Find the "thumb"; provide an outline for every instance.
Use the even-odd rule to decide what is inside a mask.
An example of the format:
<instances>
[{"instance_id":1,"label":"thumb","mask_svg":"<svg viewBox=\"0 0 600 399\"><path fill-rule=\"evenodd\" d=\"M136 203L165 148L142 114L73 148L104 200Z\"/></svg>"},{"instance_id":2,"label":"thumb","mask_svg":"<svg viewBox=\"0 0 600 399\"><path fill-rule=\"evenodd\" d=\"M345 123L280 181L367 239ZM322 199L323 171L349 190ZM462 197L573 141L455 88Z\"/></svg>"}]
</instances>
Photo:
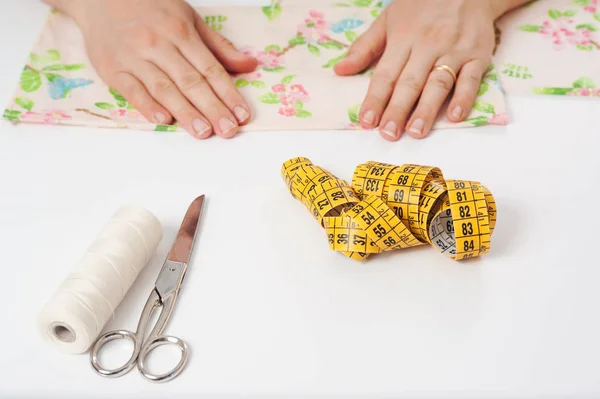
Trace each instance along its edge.
<instances>
[{"instance_id":1,"label":"thumb","mask_svg":"<svg viewBox=\"0 0 600 399\"><path fill-rule=\"evenodd\" d=\"M346 57L335 65L334 70L336 74L344 76L357 74L365 69L375 60L381 56L385 48L386 41L385 20L380 16L367 31L360 36L351 46Z\"/></svg>"},{"instance_id":2,"label":"thumb","mask_svg":"<svg viewBox=\"0 0 600 399\"><path fill-rule=\"evenodd\" d=\"M210 27L203 19L200 15L196 13L196 28L204 43L220 62L224 66L226 70L232 73L246 73L254 71L258 65L258 61L254 57L244 54L235 48L231 42Z\"/></svg>"}]
</instances>

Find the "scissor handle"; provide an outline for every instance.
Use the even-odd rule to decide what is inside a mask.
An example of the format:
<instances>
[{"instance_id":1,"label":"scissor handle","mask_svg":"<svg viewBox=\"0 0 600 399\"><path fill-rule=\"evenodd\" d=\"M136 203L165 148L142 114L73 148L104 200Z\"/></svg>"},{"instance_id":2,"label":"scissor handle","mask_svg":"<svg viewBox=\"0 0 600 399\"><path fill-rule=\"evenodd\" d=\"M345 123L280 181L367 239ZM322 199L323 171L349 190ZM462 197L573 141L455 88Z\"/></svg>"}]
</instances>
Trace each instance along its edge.
<instances>
[{"instance_id":1,"label":"scissor handle","mask_svg":"<svg viewBox=\"0 0 600 399\"><path fill-rule=\"evenodd\" d=\"M127 330L114 330L106 333L99 337L93 346L90 353L90 359L92 366L96 372L102 376L112 378L119 377L127 373L135 366L142 348L141 342L136 334ZM130 359L123 365L114 369L108 369L101 366L98 361L98 353L105 344L116 339L129 339L133 344L133 350Z\"/></svg>"},{"instance_id":2,"label":"scissor handle","mask_svg":"<svg viewBox=\"0 0 600 399\"><path fill-rule=\"evenodd\" d=\"M137 362L138 368L141 374L150 381L157 382L166 382L171 380L178 376L183 370L187 362L188 356L188 349L186 343L177 337L162 335L150 339L142 348L139 354ZM176 345L181 351L181 356L180 360L176 366L168 372L161 374L153 374L147 370L145 361L148 354L158 347L165 345Z\"/></svg>"}]
</instances>

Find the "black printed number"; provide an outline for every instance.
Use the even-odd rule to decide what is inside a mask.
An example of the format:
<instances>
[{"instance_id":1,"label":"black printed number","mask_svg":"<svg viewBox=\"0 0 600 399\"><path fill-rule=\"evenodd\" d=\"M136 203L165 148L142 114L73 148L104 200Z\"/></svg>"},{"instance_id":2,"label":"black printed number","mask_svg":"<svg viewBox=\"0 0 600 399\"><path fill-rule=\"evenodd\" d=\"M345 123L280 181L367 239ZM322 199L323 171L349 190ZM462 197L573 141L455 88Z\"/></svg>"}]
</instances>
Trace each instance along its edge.
<instances>
[{"instance_id":1,"label":"black printed number","mask_svg":"<svg viewBox=\"0 0 600 399\"><path fill-rule=\"evenodd\" d=\"M403 201L404 197L404 191L402 190L395 190L394 195L394 200L395 202L399 202Z\"/></svg>"},{"instance_id":2,"label":"black printed number","mask_svg":"<svg viewBox=\"0 0 600 399\"><path fill-rule=\"evenodd\" d=\"M362 215L361 217L365 222L368 226L369 225L374 221L375 221L375 217L371 214L369 213L371 212L366 212L366 215Z\"/></svg>"},{"instance_id":3,"label":"black printed number","mask_svg":"<svg viewBox=\"0 0 600 399\"><path fill-rule=\"evenodd\" d=\"M471 222L467 223L462 223L462 234L465 235L469 235L473 234L473 227Z\"/></svg>"},{"instance_id":4,"label":"black printed number","mask_svg":"<svg viewBox=\"0 0 600 399\"><path fill-rule=\"evenodd\" d=\"M400 175L398 179L398 184L402 185L406 185L408 180L409 176L405 175Z\"/></svg>"},{"instance_id":5,"label":"black printed number","mask_svg":"<svg viewBox=\"0 0 600 399\"><path fill-rule=\"evenodd\" d=\"M396 241L391 237L390 237L385 240L384 239L384 244L388 247L390 247L396 244Z\"/></svg>"},{"instance_id":6,"label":"black printed number","mask_svg":"<svg viewBox=\"0 0 600 399\"><path fill-rule=\"evenodd\" d=\"M394 206L393 209L395 213L398 218L402 219L403 213L403 209L400 207L398 207Z\"/></svg>"},{"instance_id":7,"label":"black printed number","mask_svg":"<svg viewBox=\"0 0 600 399\"><path fill-rule=\"evenodd\" d=\"M366 237L358 236L360 235L355 234L353 237L353 244L356 245L364 246L366 243Z\"/></svg>"},{"instance_id":8,"label":"black printed number","mask_svg":"<svg viewBox=\"0 0 600 399\"><path fill-rule=\"evenodd\" d=\"M379 187L380 181L376 180L372 180L370 179L366 181L366 185L365 189L368 191L378 191Z\"/></svg>"},{"instance_id":9,"label":"black printed number","mask_svg":"<svg viewBox=\"0 0 600 399\"><path fill-rule=\"evenodd\" d=\"M467 200L467 195L465 191L461 192L457 192L456 197L457 195L457 201L459 201L459 202Z\"/></svg>"},{"instance_id":10,"label":"black printed number","mask_svg":"<svg viewBox=\"0 0 600 399\"><path fill-rule=\"evenodd\" d=\"M451 221L447 221L447 232L450 233L454 232L454 230L453 223Z\"/></svg>"},{"instance_id":11,"label":"black printed number","mask_svg":"<svg viewBox=\"0 0 600 399\"><path fill-rule=\"evenodd\" d=\"M377 236L379 238L383 237L386 233L386 229L380 224L378 224L373 230L374 232Z\"/></svg>"},{"instance_id":12,"label":"black printed number","mask_svg":"<svg viewBox=\"0 0 600 399\"><path fill-rule=\"evenodd\" d=\"M460 206L459 209L460 214L461 218L469 217L471 216L470 211L470 207L468 206Z\"/></svg>"},{"instance_id":13,"label":"black printed number","mask_svg":"<svg viewBox=\"0 0 600 399\"><path fill-rule=\"evenodd\" d=\"M468 240L464 242L464 251L470 251L474 250L474 241L472 240Z\"/></svg>"},{"instance_id":14,"label":"black printed number","mask_svg":"<svg viewBox=\"0 0 600 399\"><path fill-rule=\"evenodd\" d=\"M338 237L337 242L339 244L347 244L348 242L348 235L346 234L338 234L337 237Z\"/></svg>"}]
</instances>

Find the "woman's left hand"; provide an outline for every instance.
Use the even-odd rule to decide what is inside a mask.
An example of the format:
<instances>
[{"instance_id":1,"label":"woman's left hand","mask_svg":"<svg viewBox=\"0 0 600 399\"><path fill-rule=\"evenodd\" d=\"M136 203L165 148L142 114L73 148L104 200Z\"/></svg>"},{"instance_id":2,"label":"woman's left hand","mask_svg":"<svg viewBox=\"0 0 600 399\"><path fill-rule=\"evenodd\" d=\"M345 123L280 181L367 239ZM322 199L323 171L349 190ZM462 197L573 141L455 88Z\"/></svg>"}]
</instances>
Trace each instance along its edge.
<instances>
[{"instance_id":1,"label":"woman's left hand","mask_svg":"<svg viewBox=\"0 0 600 399\"><path fill-rule=\"evenodd\" d=\"M371 27L350 48L347 56L335 66L335 72L339 75L351 75L362 71L375 61L379 60L359 114L362 126L366 128L378 127L382 136L391 141L396 141L404 131L416 138L425 137L431 129L442 105L454 87L454 93L448 107L447 117L454 122L463 121L469 114L476 97L482 77L490 63L495 44L494 21L500 14L494 5L499 2L492 0L396 0L387 6Z\"/></svg>"}]
</instances>

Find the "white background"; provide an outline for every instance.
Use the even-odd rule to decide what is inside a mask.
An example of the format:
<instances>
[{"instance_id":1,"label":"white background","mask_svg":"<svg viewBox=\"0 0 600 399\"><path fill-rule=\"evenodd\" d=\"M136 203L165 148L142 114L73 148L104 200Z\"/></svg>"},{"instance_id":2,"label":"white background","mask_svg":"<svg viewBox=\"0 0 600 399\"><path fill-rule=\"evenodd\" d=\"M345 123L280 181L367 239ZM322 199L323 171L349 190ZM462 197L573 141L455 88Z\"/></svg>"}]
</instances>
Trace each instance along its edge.
<instances>
[{"instance_id":1,"label":"white background","mask_svg":"<svg viewBox=\"0 0 600 399\"><path fill-rule=\"evenodd\" d=\"M508 98L512 124L507 127L488 127L436 132L423 141L404 138L396 143L384 142L374 133L346 131L245 133L228 142L217 138L199 142L184 134L0 124L0 245L2 258L2 315L0 369L0 397L222 397L307 396L476 397L600 396L600 352L598 230L600 102L561 98ZM189 202L203 192L208 198L196 251L168 332L185 339L193 352L186 371L177 379L161 386L148 383L135 371L118 380L105 380L91 371L87 355L65 356L42 340L35 327L36 315L118 206L131 203L145 206L160 218L165 234L155 259L147 267L107 327L133 328ZM408 162L440 166L447 178L479 180L492 190L498 203L498 226L492 238L492 253L479 260L457 264L428 247L378 256L361 265L329 250L323 231L305 208L288 194L278 172L282 161L304 155L348 181L356 164L371 160L400 164ZM46 16L46 8L36 0L3 2L0 17L0 102L8 103L30 48Z\"/></svg>"}]
</instances>

